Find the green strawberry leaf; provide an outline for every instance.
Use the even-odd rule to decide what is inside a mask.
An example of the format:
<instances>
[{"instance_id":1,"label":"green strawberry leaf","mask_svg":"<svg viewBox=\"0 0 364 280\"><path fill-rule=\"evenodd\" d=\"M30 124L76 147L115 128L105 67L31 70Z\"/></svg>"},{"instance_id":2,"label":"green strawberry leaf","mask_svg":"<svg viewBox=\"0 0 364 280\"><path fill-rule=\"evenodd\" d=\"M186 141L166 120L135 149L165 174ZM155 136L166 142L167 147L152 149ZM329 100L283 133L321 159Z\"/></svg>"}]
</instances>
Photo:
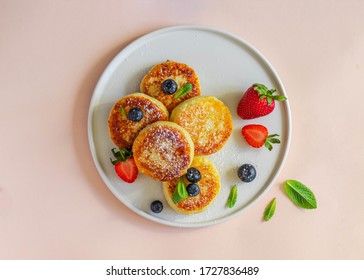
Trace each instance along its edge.
<instances>
[{"instance_id":1,"label":"green strawberry leaf","mask_svg":"<svg viewBox=\"0 0 364 280\"><path fill-rule=\"evenodd\" d=\"M283 101L288 99L284 96L280 95L275 95L274 94L273 99L277 101Z\"/></svg>"},{"instance_id":2,"label":"green strawberry leaf","mask_svg":"<svg viewBox=\"0 0 364 280\"><path fill-rule=\"evenodd\" d=\"M272 134L268 136L269 138L278 137L280 135L276 134Z\"/></svg>"},{"instance_id":3,"label":"green strawberry leaf","mask_svg":"<svg viewBox=\"0 0 364 280\"><path fill-rule=\"evenodd\" d=\"M287 180L285 184L285 189L286 193L291 200L299 207L306 209L315 209L317 208L317 204L315 196L313 192L306 186L300 182L295 180Z\"/></svg>"},{"instance_id":4,"label":"green strawberry leaf","mask_svg":"<svg viewBox=\"0 0 364 280\"><path fill-rule=\"evenodd\" d=\"M269 89L265 86L261 84L254 84L254 90L258 93L259 97L259 100L261 100L265 98L267 99L267 104L270 105L272 104L273 100L279 101L283 101L287 99L285 96L281 95L273 94L276 93L276 89L272 89L268 90Z\"/></svg>"},{"instance_id":5,"label":"green strawberry leaf","mask_svg":"<svg viewBox=\"0 0 364 280\"><path fill-rule=\"evenodd\" d=\"M254 84L254 87L253 87L256 92L258 92L258 94L262 99L265 95L266 96L267 91L268 91L267 87L262 84L259 84L258 83Z\"/></svg>"},{"instance_id":6,"label":"green strawberry leaf","mask_svg":"<svg viewBox=\"0 0 364 280\"><path fill-rule=\"evenodd\" d=\"M190 83L188 83L186 84L180 88L174 96L175 99L181 98L185 96L190 92L192 91L193 87L194 86Z\"/></svg>"},{"instance_id":7,"label":"green strawberry leaf","mask_svg":"<svg viewBox=\"0 0 364 280\"><path fill-rule=\"evenodd\" d=\"M235 204L237 200L238 193L237 192L237 185L235 185L231 188L230 192L227 202L227 206L230 208L232 208Z\"/></svg>"},{"instance_id":8,"label":"green strawberry leaf","mask_svg":"<svg viewBox=\"0 0 364 280\"><path fill-rule=\"evenodd\" d=\"M267 97L263 94L259 94L259 101L263 100L263 99Z\"/></svg>"},{"instance_id":9,"label":"green strawberry leaf","mask_svg":"<svg viewBox=\"0 0 364 280\"><path fill-rule=\"evenodd\" d=\"M278 144L282 142L278 139L276 138L270 138L269 141L271 143Z\"/></svg>"},{"instance_id":10,"label":"green strawberry leaf","mask_svg":"<svg viewBox=\"0 0 364 280\"><path fill-rule=\"evenodd\" d=\"M277 134L271 134L273 135L269 135L265 141L264 145L265 145L266 149L267 147L270 152L273 148L274 147L270 144L278 144L282 142L277 138L274 138L280 136Z\"/></svg>"},{"instance_id":11,"label":"green strawberry leaf","mask_svg":"<svg viewBox=\"0 0 364 280\"><path fill-rule=\"evenodd\" d=\"M272 103L272 97L268 96L267 99L267 104L269 107Z\"/></svg>"},{"instance_id":12,"label":"green strawberry leaf","mask_svg":"<svg viewBox=\"0 0 364 280\"><path fill-rule=\"evenodd\" d=\"M271 142L266 141L264 144L265 147L270 151L272 151L273 147L270 143Z\"/></svg>"},{"instance_id":13,"label":"green strawberry leaf","mask_svg":"<svg viewBox=\"0 0 364 280\"><path fill-rule=\"evenodd\" d=\"M271 219L275 212L276 206L276 198L272 198L274 199L269 203L265 209L264 215L264 219L265 221L269 221Z\"/></svg>"},{"instance_id":14,"label":"green strawberry leaf","mask_svg":"<svg viewBox=\"0 0 364 280\"><path fill-rule=\"evenodd\" d=\"M116 148L112 148L112 153L115 158L115 160L113 160L110 158L111 163L114 165L115 165L119 162L123 162L132 157L132 151L122 147L120 147L117 152L116 150L115 152Z\"/></svg>"}]
</instances>

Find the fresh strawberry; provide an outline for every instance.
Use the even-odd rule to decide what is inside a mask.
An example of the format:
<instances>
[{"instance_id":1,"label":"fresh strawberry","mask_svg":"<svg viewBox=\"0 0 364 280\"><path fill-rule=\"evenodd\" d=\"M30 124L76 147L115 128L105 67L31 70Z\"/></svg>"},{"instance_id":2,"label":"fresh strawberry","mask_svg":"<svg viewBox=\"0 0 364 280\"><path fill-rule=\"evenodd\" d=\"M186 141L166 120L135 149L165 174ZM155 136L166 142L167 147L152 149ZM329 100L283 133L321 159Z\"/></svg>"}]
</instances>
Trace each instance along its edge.
<instances>
[{"instance_id":1,"label":"fresh strawberry","mask_svg":"<svg viewBox=\"0 0 364 280\"><path fill-rule=\"evenodd\" d=\"M252 119L264 116L270 114L274 110L275 106L275 101L281 101L286 100L285 96L273 94L277 91L274 89L268 90L267 87L261 84L254 84L250 87L249 87L242 97L238 105L237 110L237 114L243 119Z\"/></svg>"},{"instance_id":2,"label":"fresh strawberry","mask_svg":"<svg viewBox=\"0 0 364 280\"><path fill-rule=\"evenodd\" d=\"M268 130L265 126L257 124L251 124L244 126L242 129L242 134L245 139L249 145L255 148L259 148L263 146L264 145L270 152L273 148L271 144L276 144L280 143L280 140L275 137L279 136L278 134L268 135Z\"/></svg>"},{"instance_id":3,"label":"fresh strawberry","mask_svg":"<svg viewBox=\"0 0 364 280\"><path fill-rule=\"evenodd\" d=\"M113 148L112 151L113 155L117 159L113 160L110 157L110 160L114 166L115 170L115 171L120 178L126 182L130 183L134 182L138 175L138 169L132 156L132 152L127 149L123 148L119 148L119 151L115 152L115 148Z\"/></svg>"}]
</instances>

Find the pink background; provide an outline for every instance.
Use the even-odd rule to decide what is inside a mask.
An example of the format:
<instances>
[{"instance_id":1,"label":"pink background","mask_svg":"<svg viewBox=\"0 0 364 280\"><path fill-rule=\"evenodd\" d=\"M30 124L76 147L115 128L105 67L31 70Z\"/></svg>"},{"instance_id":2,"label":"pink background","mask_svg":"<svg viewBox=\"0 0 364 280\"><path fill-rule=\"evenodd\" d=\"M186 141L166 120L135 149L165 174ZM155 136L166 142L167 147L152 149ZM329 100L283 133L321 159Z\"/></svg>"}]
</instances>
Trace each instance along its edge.
<instances>
[{"instance_id":1,"label":"pink background","mask_svg":"<svg viewBox=\"0 0 364 280\"><path fill-rule=\"evenodd\" d=\"M363 90L364 72L364 1L291 1L287 0L231 1L187 1L80 1L12 1L0 0L0 136L0 259L364 259L364 187L363 182L364 160L364 107ZM87 118L89 102L94 88L102 72L113 57L126 45L140 36L156 29L177 24L202 24L226 30L239 36L253 45L265 55L279 73L289 97L292 114L292 138L290 151L283 169L270 191L252 207L234 219L219 225L197 229L179 229L156 224L133 213L114 197L100 178L90 155L87 136ZM318 202L318 209L309 211L296 208L283 192L283 182L288 179L296 179L308 185L315 192ZM276 215L267 223L261 221L264 208L273 197L277 197Z\"/></svg>"}]
</instances>

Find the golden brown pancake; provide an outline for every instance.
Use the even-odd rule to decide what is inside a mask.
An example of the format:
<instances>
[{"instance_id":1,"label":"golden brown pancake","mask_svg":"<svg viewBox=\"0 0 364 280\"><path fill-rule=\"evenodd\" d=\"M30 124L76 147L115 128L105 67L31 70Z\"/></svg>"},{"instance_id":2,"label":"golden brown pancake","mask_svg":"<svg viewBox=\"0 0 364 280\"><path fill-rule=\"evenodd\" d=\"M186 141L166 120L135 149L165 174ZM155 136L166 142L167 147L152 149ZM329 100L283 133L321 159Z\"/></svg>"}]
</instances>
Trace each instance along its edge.
<instances>
[{"instance_id":1,"label":"golden brown pancake","mask_svg":"<svg viewBox=\"0 0 364 280\"><path fill-rule=\"evenodd\" d=\"M115 103L109 115L108 124L110 138L117 147L131 148L134 141L140 131L149 124L161 120L168 120L169 114L164 105L159 101L149 96L142 93L134 93L125 96ZM134 122L128 119L128 111L134 107L140 108L143 112L143 116L141 120L137 122ZM121 113L121 107L125 114Z\"/></svg>"},{"instance_id":2,"label":"golden brown pancake","mask_svg":"<svg viewBox=\"0 0 364 280\"><path fill-rule=\"evenodd\" d=\"M168 111L170 112L180 103L192 97L200 95L200 86L199 79L193 68L192 68L185 64L167 60L168 61L155 65L145 76L142 81L140 85L140 91L153 97L159 100L166 106ZM173 79L178 85L176 93L171 95L164 93L162 89L162 83L167 79ZM181 87L187 84L192 84L193 88L186 96L176 99L175 95Z\"/></svg>"},{"instance_id":3,"label":"golden brown pancake","mask_svg":"<svg viewBox=\"0 0 364 280\"><path fill-rule=\"evenodd\" d=\"M193 197L189 196L185 199L176 204L172 201L173 194L178 182L178 179L175 179L168 182L163 182L163 192L168 203L174 210L180 213L185 214L197 213L205 210L212 202L215 198L219 192L220 188L220 177L218 172L216 168L212 162L206 157L196 156L192 162L191 167L195 167L200 171L201 175L201 180L196 183L200 189L200 193L196 196ZM183 181L186 187L190 182L183 176Z\"/></svg>"},{"instance_id":4,"label":"golden brown pancake","mask_svg":"<svg viewBox=\"0 0 364 280\"><path fill-rule=\"evenodd\" d=\"M143 173L158 181L168 181L179 177L186 172L192 161L194 154L194 145L187 131L175 123L167 121L158 121L144 128L135 139L132 149L135 162L138 168L139 172Z\"/></svg>"},{"instance_id":5,"label":"golden brown pancake","mask_svg":"<svg viewBox=\"0 0 364 280\"><path fill-rule=\"evenodd\" d=\"M231 114L228 108L224 104L223 102L212 96L198 96L187 100L177 106L171 113L170 120L185 128L190 134L195 146L195 155L210 155L220 150L225 144L231 135L233 126Z\"/></svg>"}]
</instances>

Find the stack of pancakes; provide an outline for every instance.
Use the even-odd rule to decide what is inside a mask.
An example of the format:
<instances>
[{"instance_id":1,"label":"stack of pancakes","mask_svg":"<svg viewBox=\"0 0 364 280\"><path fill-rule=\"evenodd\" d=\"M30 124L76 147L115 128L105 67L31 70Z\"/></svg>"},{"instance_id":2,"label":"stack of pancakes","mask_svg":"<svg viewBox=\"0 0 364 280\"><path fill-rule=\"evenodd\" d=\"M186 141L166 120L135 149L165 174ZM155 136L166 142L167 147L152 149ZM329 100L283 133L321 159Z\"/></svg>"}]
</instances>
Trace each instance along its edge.
<instances>
[{"instance_id":1,"label":"stack of pancakes","mask_svg":"<svg viewBox=\"0 0 364 280\"><path fill-rule=\"evenodd\" d=\"M232 119L229 109L219 100L212 96L200 96L201 91L198 76L192 68L185 64L167 60L168 61L155 65L143 79L140 85L140 93L134 93L125 96L115 103L110 113L108 123L110 137L114 144L120 147L132 149L134 159L139 171L156 180L163 182L163 191L167 201L172 208L178 212L186 214L200 212L207 208L215 198L220 189L220 176L212 162L204 156L210 155L220 150L228 140L232 132ZM196 167L201 172L201 180L198 184L201 192L196 196L187 198L176 204L172 201L172 196L180 176L188 184L184 175L189 167ZM173 80L179 89L190 83L193 87L179 99L176 94L167 94L163 91L162 84L167 79ZM132 121L127 117L130 110L136 107L141 110L143 116L140 121Z\"/></svg>"}]
</instances>

